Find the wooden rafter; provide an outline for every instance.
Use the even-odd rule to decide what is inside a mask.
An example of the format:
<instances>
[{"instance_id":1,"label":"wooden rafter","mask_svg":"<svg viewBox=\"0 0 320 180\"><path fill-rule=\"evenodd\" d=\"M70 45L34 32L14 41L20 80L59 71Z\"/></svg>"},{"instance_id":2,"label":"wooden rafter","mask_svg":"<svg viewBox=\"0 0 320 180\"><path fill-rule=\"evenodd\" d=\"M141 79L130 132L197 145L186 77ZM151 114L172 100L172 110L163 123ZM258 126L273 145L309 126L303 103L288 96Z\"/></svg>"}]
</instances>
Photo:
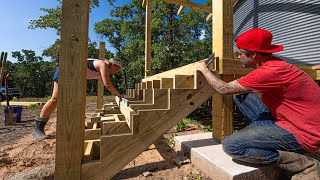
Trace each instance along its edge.
<instances>
[{"instance_id":1,"label":"wooden rafter","mask_svg":"<svg viewBox=\"0 0 320 180\"><path fill-rule=\"evenodd\" d=\"M210 13L212 12L212 7L210 6L208 6L192 2L191 2L187 0L162 0L165 2L169 3L183 6L187 6L191 8L199 10Z\"/></svg>"},{"instance_id":2,"label":"wooden rafter","mask_svg":"<svg viewBox=\"0 0 320 180\"><path fill-rule=\"evenodd\" d=\"M104 99L103 101L104 90L104 86L101 76L98 80L97 91L97 109L101 109L103 107ZM105 42L100 42L99 49L99 59L104 60L105 58Z\"/></svg>"},{"instance_id":3,"label":"wooden rafter","mask_svg":"<svg viewBox=\"0 0 320 180\"><path fill-rule=\"evenodd\" d=\"M143 0L142 5L143 8L147 7L146 6L146 1L148 0Z\"/></svg>"},{"instance_id":4,"label":"wooden rafter","mask_svg":"<svg viewBox=\"0 0 320 180\"><path fill-rule=\"evenodd\" d=\"M183 11L185 6L180 6L180 7L177 14L180 15L181 15L182 11Z\"/></svg>"},{"instance_id":5,"label":"wooden rafter","mask_svg":"<svg viewBox=\"0 0 320 180\"><path fill-rule=\"evenodd\" d=\"M146 14L145 37L145 77L147 77L151 75L151 38L152 20L152 0L146 0Z\"/></svg>"},{"instance_id":6,"label":"wooden rafter","mask_svg":"<svg viewBox=\"0 0 320 180\"><path fill-rule=\"evenodd\" d=\"M212 13L208 13L210 14L206 17L206 22L207 22L211 19L213 14Z\"/></svg>"}]
</instances>

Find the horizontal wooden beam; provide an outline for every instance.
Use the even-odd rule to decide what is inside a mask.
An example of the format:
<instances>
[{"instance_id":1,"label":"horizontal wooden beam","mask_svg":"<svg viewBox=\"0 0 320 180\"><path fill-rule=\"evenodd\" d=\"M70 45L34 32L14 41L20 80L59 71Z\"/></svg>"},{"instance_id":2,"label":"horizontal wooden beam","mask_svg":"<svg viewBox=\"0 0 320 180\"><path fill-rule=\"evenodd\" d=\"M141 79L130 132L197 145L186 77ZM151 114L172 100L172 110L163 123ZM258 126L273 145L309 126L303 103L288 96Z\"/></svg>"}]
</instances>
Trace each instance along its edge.
<instances>
[{"instance_id":1,"label":"horizontal wooden beam","mask_svg":"<svg viewBox=\"0 0 320 180\"><path fill-rule=\"evenodd\" d=\"M161 78L161 82L160 87L162 89L166 89L173 88L173 80L174 82L173 78Z\"/></svg>"},{"instance_id":2,"label":"horizontal wooden beam","mask_svg":"<svg viewBox=\"0 0 320 180\"><path fill-rule=\"evenodd\" d=\"M96 128L98 129L86 129L85 132L84 140L86 141L89 140L93 140L100 139L101 135L101 128Z\"/></svg>"},{"instance_id":3,"label":"horizontal wooden beam","mask_svg":"<svg viewBox=\"0 0 320 180\"><path fill-rule=\"evenodd\" d=\"M195 88L194 81L194 75L175 75L174 81L173 85L175 86L172 88L177 89L193 89Z\"/></svg>"},{"instance_id":4,"label":"horizontal wooden beam","mask_svg":"<svg viewBox=\"0 0 320 180\"><path fill-rule=\"evenodd\" d=\"M191 2L187 0L161 0L168 3L184 6L187 6L194 9L199 10L210 13L212 12L212 7L210 6L208 6L192 2Z\"/></svg>"},{"instance_id":5,"label":"horizontal wooden beam","mask_svg":"<svg viewBox=\"0 0 320 180\"><path fill-rule=\"evenodd\" d=\"M239 61L241 60L233 59L224 59L223 62L223 67L221 72L220 70L220 74L229 75L233 75L242 76L246 75L252 71L253 69L254 68L247 67L243 67L241 62ZM320 80L320 66L312 66L298 65L294 65L299 68L308 74L312 79L316 80Z\"/></svg>"}]
</instances>

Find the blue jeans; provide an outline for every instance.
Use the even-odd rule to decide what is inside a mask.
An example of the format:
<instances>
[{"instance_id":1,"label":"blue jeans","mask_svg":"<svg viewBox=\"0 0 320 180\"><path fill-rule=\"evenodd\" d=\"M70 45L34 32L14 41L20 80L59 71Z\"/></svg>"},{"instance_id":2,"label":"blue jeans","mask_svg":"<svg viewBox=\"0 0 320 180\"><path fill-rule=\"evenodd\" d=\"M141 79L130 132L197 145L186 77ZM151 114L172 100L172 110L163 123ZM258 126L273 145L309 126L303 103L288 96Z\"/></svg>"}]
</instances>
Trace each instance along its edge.
<instances>
[{"instance_id":1,"label":"blue jeans","mask_svg":"<svg viewBox=\"0 0 320 180\"><path fill-rule=\"evenodd\" d=\"M244 115L251 123L245 128L236 133L229 136L224 139L222 143L223 150L229 155L235 159L240 161L257 164L276 164L279 158L279 154L277 150L297 152L298 153L305 153L305 152L291 133L280 127L274 123L274 120L268 108L264 105L259 96L253 93L247 93L249 94L235 95L234 100L239 109Z\"/></svg>"}]
</instances>

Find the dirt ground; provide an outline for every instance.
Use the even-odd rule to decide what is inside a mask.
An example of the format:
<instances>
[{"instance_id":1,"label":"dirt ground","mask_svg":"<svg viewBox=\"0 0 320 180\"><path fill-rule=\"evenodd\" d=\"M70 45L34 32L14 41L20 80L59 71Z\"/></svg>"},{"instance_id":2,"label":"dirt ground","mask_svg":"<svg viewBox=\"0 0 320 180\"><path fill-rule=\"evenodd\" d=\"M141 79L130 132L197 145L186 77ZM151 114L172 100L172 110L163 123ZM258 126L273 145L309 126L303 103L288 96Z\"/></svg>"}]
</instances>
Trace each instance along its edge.
<instances>
[{"instance_id":1,"label":"dirt ground","mask_svg":"<svg viewBox=\"0 0 320 180\"><path fill-rule=\"evenodd\" d=\"M22 114L22 122L10 127L4 127L4 118L2 109L0 115L0 179L28 180L31 179L54 179L55 154L56 140L55 141L56 129L56 112L51 117L45 129L46 134L50 135L49 139L38 141L32 139L32 133L34 125L34 118L41 112L41 107L33 106L34 107L24 108ZM150 179L165 179L169 180L192 179L196 180L201 179L205 180L209 178L195 167L181 154L176 153L169 145L171 145L169 140L172 140L172 134L177 135L197 133L204 132L203 127L193 124L187 124L186 130L179 132L174 128L157 140L157 141L120 171L113 179L131 179L135 180ZM97 103L93 101L87 103L86 116L88 119L94 111Z\"/></svg>"}]
</instances>

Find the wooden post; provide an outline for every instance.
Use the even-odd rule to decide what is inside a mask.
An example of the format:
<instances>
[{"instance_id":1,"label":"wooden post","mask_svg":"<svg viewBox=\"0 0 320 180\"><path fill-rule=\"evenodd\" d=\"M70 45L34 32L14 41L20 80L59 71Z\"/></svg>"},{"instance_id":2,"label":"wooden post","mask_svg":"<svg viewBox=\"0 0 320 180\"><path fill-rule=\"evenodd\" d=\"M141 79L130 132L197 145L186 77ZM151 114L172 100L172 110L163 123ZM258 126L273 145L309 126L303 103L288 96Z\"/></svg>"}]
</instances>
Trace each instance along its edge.
<instances>
[{"instance_id":1,"label":"wooden post","mask_svg":"<svg viewBox=\"0 0 320 180\"><path fill-rule=\"evenodd\" d=\"M61 37L60 49L59 76L59 90L57 118L56 152L55 177L56 180L72 179L77 180L81 180L81 166L84 150L84 130L85 112L86 90L86 75L88 48L88 31L89 9L89 0L64 0L62 6Z\"/></svg>"},{"instance_id":2,"label":"wooden post","mask_svg":"<svg viewBox=\"0 0 320 180\"><path fill-rule=\"evenodd\" d=\"M104 85L102 79L103 78L99 78L98 80L97 93L97 109L102 109L104 101L103 97L104 93ZM106 54L105 46L105 42L100 42L99 49L99 59L101 60L105 60L105 52Z\"/></svg>"},{"instance_id":3,"label":"wooden post","mask_svg":"<svg viewBox=\"0 0 320 180\"><path fill-rule=\"evenodd\" d=\"M223 75L223 59L227 58L232 60L233 50L233 0L212 0L212 11L214 14L212 15L213 25L213 39L212 43L213 51L218 59L220 78L223 80L229 82L234 78L230 76ZM232 100L232 95L225 95L223 96L218 93L214 93L212 100L213 99L212 129L213 133L212 134L214 138L221 140L225 137L224 136L232 134L233 125L232 111L233 113Z\"/></svg>"},{"instance_id":4,"label":"wooden post","mask_svg":"<svg viewBox=\"0 0 320 180\"><path fill-rule=\"evenodd\" d=\"M152 0L146 0L146 17L145 34L145 78L149 76L151 76L151 38L152 20L152 11L151 13L152 7Z\"/></svg>"}]
</instances>

